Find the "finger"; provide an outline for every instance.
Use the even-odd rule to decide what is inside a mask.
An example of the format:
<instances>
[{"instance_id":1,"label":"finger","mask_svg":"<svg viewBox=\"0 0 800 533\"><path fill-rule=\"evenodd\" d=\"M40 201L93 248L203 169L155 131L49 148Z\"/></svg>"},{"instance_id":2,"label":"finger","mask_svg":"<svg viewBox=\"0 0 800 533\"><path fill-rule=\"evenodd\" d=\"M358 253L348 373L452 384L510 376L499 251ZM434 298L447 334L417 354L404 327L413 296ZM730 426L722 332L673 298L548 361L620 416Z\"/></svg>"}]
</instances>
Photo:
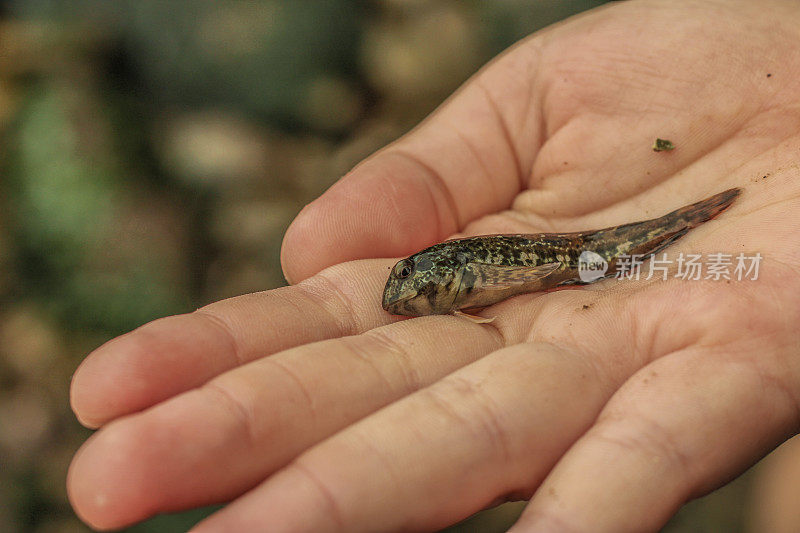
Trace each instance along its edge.
<instances>
[{"instance_id":1,"label":"finger","mask_svg":"<svg viewBox=\"0 0 800 533\"><path fill-rule=\"evenodd\" d=\"M121 525L159 512L223 500L243 491L313 443L397 397L429 383L440 376L497 347L486 345L497 338L493 328L450 317L428 317L399 323L364 335L297 347L228 372L205 387L177 397L143 413L107 426L80 451L69 473L70 495L78 512L94 525ZM514 322L528 322L545 301L534 298L524 306L529 313L500 311L496 326L507 342L519 342L530 329ZM578 304L569 301L563 308L572 309ZM445 329L434 324L447 324Z\"/></svg>"},{"instance_id":2,"label":"finger","mask_svg":"<svg viewBox=\"0 0 800 533\"><path fill-rule=\"evenodd\" d=\"M85 521L98 527L120 527L158 513L229 500L248 489L318 441L387 404L424 386L498 348L503 341L494 329L453 317L426 317L385 326L360 335L297 347L231 370L202 387L172 399L142 413L118 421L102 429L81 449L70 469L68 485L72 505Z\"/></svg>"},{"instance_id":3,"label":"finger","mask_svg":"<svg viewBox=\"0 0 800 533\"><path fill-rule=\"evenodd\" d=\"M402 256L446 238L473 219L508 207L526 179L540 141L540 123L534 76L538 54L539 40L529 40L497 59L481 71L425 122L412 132L359 165L321 197L303 210L287 231L283 244L282 261L285 277L292 282L297 282L332 264L357 258Z\"/></svg>"},{"instance_id":4,"label":"finger","mask_svg":"<svg viewBox=\"0 0 800 533\"><path fill-rule=\"evenodd\" d=\"M773 452L756 468L755 477L750 493L750 507L747 531L758 532L763 531L773 533L795 533L800 530L800 510L795 504L797 495L800 490L800 437L794 437Z\"/></svg>"},{"instance_id":5,"label":"finger","mask_svg":"<svg viewBox=\"0 0 800 533\"><path fill-rule=\"evenodd\" d=\"M600 408L616 387L615 378L597 368L593 357L549 344L529 343L502 349L456 372L429 387L374 414L311 449L265 483L240 498L199 526L197 531L397 531L437 529L461 519L507 494L520 494L543 478L565 448L591 424ZM621 376L626 369L618 367Z\"/></svg>"},{"instance_id":6,"label":"finger","mask_svg":"<svg viewBox=\"0 0 800 533\"><path fill-rule=\"evenodd\" d=\"M570 449L537 492L513 531L524 532L552 531L597 532L656 531L688 500L708 492L737 475L797 429L796 383L790 383L792 373L772 355L761 352L753 341L753 346L739 348L736 354L724 349L693 347L659 360L638 372L612 399L590 431Z\"/></svg>"},{"instance_id":7,"label":"finger","mask_svg":"<svg viewBox=\"0 0 800 533\"><path fill-rule=\"evenodd\" d=\"M368 261L336 266L300 285L233 298L207 306L197 312L157 320L105 344L89 355L74 374L71 389L72 408L81 423L89 427L97 427L117 417L144 409L174 395L200 385L224 371L247 362L291 347L325 339L362 332L396 319L381 309L380 296L391 261Z\"/></svg>"}]
</instances>

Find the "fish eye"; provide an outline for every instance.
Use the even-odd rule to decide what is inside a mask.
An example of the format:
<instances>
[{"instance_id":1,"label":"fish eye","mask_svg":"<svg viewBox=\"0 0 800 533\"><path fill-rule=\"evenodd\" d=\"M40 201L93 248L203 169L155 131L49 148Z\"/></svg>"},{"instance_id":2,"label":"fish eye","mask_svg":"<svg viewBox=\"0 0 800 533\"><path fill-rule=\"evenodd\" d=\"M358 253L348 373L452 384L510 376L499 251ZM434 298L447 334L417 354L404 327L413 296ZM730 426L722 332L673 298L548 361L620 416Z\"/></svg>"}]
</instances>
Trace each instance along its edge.
<instances>
[{"instance_id":1,"label":"fish eye","mask_svg":"<svg viewBox=\"0 0 800 533\"><path fill-rule=\"evenodd\" d=\"M414 263L410 260L407 259L399 263L398 263L394 270L396 277L400 279L404 279L410 276L414 269Z\"/></svg>"}]
</instances>

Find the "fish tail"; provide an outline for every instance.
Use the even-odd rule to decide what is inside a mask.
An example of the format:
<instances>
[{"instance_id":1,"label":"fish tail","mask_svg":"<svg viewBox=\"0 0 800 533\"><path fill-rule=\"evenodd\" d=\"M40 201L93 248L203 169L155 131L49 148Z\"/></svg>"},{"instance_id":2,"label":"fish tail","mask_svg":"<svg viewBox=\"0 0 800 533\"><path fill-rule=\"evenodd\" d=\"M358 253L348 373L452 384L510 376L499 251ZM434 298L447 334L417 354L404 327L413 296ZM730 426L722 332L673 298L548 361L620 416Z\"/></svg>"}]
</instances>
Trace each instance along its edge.
<instances>
[{"instance_id":1,"label":"fish tail","mask_svg":"<svg viewBox=\"0 0 800 533\"><path fill-rule=\"evenodd\" d=\"M660 252L683 236L690 230L717 216L731 205L740 194L741 188L732 188L695 203L676 210L656 219L601 230L589 237L596 242L602 242L607 260L613 260L622 255L637 255L646 258Z\"/></svg>"},{"instance_id":2,"label":"fish tail","mask_svg":"<svg viewBox=\"0 0 800 533\"><path fill-rule=\"evenodd\" d=\"M661 218L668 220L673 224L679 224L684 226L687 230L696 227L709 220L714 218L730 206L741 193L741 188L732 188L714 195L706 199L679 209Z\"/></svg>"},{"instance_id":3,"label":"fish tail","mask_svg":"<svg viewBox=\"0 0 800 533\"><path fill-rule=\"evenodd\" d=\"M741 188L732 188L700 201L672 212L658 219L663 223L663 231L659 232L646 245L646 249L642 252L647 256L652 256L660 252L683 236L690 230L714 218L730 206L741 193Z\"/></svg>"}]
</instances>

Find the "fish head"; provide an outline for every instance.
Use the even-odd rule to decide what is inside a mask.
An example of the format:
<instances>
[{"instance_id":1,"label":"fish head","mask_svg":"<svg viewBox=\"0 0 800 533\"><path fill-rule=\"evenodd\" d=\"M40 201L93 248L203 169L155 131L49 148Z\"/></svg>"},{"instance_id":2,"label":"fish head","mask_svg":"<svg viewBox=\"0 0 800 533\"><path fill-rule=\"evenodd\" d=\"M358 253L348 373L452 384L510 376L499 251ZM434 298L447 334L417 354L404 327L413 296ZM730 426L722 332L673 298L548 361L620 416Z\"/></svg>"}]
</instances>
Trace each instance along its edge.
<instances>
[{"instance_id":1,"label":"fish head","mask_svg":"<svg viewBox=\"0 0 800 533\"><path fill-rule=\"evenodd\" d=\"M418 316L436 314L446 314L453 311L453 304L457 296L464 265L458 258L445 254L424 251L399 261L392 269L384 289L382 305L385 310L393 314L412 316Z\"/></svg>"}]
</instances>

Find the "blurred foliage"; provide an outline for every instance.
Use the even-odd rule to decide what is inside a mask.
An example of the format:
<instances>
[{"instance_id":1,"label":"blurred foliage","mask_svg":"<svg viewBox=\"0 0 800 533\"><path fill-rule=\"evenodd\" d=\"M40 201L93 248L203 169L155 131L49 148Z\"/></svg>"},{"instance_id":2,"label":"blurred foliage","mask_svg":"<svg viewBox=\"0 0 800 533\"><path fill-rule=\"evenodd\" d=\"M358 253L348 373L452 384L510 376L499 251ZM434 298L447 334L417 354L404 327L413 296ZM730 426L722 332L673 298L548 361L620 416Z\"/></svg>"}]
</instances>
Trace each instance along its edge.
<instances>
[{"instance_id":1,"label":"blurred foliage","mask_svg":"<svg viewBox=\"0 0 800 533\"><path fill-rule=\"evenodd\" d=\"M101 342L159 316L188 311L212 300L283 285L278 253L283 232L294 215L359 160L410 129L487 60L518 39L547 24L604 2L600 0L261 0L202 0L163 2L152 0L15 0L0 5L0 253L0 531L68 532L85 530L67 504L64 482L68 461L89 432L80 428L68 409L68 379L82 357ZM670 524L667 531L734 531L739 526L743 481L689 507ZM504 530L522 508L511 503L453 527L452 532ZM208 510L159 517L129 529L138 532L184 531Z\"/></svg>"}]
</instances>

